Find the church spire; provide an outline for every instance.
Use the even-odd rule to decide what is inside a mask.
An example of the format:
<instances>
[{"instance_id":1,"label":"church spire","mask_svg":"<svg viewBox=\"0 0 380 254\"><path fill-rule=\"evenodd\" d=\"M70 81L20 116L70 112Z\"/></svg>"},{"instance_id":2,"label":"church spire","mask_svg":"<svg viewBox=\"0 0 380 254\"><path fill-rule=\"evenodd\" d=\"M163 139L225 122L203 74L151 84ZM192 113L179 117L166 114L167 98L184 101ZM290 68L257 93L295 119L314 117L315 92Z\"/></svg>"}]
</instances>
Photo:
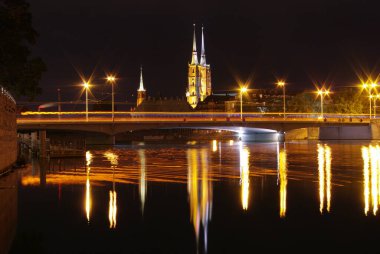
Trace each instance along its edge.
<instances>
[{"instance_id":1,"label":"church spire","mask_svg":"<svg viewBox=\"0 0 380 254\"><path fill-rule=\"evenodd\" d=\"M203 25L202 28L202 38L201 53L201 57L200 64L202 65L206 65L206 57L205 53L204 40Z\"/></svg>"},{"instance_id":2,"label":"church spire","mask_svg":"<svg viewBox=\"0 0 380 254\"><path fill-rule=\"evenodd\" d=\"M195 24L193 24L194 28L193 39L193 46L192 59L191 64L198 64L198 59L196 45L195 27Z\"/></svg>"},{"instance_id":3,"label":"church spire","mask_svg":"<svg viewBox=\"0 0 380 254\"><path fill-rule=\"evenodd\" d=\"M138 91L145 91L143 84L143 80L142 65L140 68L140 85Z\"/></svg>"}]
</instances>

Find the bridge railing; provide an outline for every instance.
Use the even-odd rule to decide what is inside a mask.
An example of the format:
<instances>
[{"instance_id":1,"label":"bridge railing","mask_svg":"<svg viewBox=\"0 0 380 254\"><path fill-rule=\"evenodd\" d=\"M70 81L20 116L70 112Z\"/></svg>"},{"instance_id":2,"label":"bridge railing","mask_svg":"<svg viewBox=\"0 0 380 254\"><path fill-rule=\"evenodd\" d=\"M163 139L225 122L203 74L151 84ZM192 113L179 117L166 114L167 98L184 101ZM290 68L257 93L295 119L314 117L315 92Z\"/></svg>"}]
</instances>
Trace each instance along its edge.
<instances>
[{"instance_id":1,"label":"bridge railing","mask_svg":"<svg viewBox=\"0 0 380 254\"><path fill-rule=\"evenodd\" d=\"M284 114L276 112L272 113L248 112L241 114L237 112L132 112L126 111L128 112L114 112L115 121L128 120L197 120L221 120L225 121L234 120L247 119L277 119L279 120L284 118ZM50 111L52 112L29 111L27 112L23 112L18 115L18 120L51 120L66 121L70 120L77 121L83 121L86 117L86 112L82 111L74 112L58 112ZM286 113L286 120L299 120L306 119L310 120L343 121L360 121L368 118L368 115L364 114L339 114L325 113L322 120L319 113ZM97 111L99 112L90 111L88 114L88 120L102 120L106 121L112 119L112 112Z\"/></svg>"}]
</instances>

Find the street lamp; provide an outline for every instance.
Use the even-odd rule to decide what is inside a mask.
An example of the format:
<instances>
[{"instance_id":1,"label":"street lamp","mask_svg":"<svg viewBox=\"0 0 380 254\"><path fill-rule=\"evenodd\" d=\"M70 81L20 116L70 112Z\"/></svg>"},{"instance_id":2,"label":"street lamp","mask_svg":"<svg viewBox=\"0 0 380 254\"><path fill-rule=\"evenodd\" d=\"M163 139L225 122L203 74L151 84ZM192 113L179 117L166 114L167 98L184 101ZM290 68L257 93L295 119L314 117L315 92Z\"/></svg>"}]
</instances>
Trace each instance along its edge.
<instances>
[{"instance_id":1,"label":"street lamp","mask_svg":"<svg viewBox=\"0 0 380 254\"><path fill-rule=\"evenodd\" d=\"M278 81L277 84L278 87L282 87L283 89L283 110L284 114L283 116L284 118L286 117L285 113L286 115L286 109L285 94L285 82L283 81Z\"/></svg>"},{"instance_id":2,"label":"street lamp","mask_svg":"<svg viewBox=\"0 0 380 254\"><path fill-rule=\"evenodd\" d=\"M372 118L372 97L373 99L372 95L371 90L376 88L377 86L377 84L375 83L370 84L370 85L365 83L363 84L362 85L363 89L368 90L369 98L369 118Z\"/></svg>"},{"instance_id":3,"label":"street lamp","mask_svg":"<svg viewBox=\"0 0 380 254\"><path fill-rule=\"evenodd\" d=\"M110 83L112 87L112 121L114 121L114 84L116 80L115 76L111 75L109 75L108 77L107 75L107 79L106 77L108 83Z\"/></svg>"},{"instance_id":4,"label":"street lamp","mask_svg":"<svg viewBox=\"0 0 380 254\"><path fill-rule=\"evenodd\" d=\"M82 84L85 90L86 104L86 121L88 121L88 90L90 86L90 84L86 82Z\"/></svg>"},{"instance_id":5,"label":"street lamp","mask_svg":"<svg viewBox=\"0 0 380 254\"><path fill-rule=\"evenodd\" d=\"M321 99L321 119L323 119L323 101L324 97L330 93L329 90L328 90L324 88L320 89L318 89L317 93L319 97L320 95Z\"/></svg>"},{"instance_id":6,"label":"street lamp","mask_svg":"<svg viewBox=\"0 0 380 254\"><path fill-rule=\"evenodd\" d=\"M242 114L243 109L242 104L242 97L243 93L246 93L247 91L247 87L244 86L240 88L240 112L241 120L243 119Z\"/></svg>"},{"instance_id":7,"label":"street lamp","mask_svg":"<svg viewBox=\"0 0 380 254\"><path fill-rule=\"evenodd\" d=\"M58 95L58 117L60 120L61 116L61 99L60 88L57 89Z\"/></svg>"},{"instance_id":8,"label":"street lamp","mask_svg":"<svg viewBox=\"0 0 380 254\"><path fill-rule=\"evenodd\" d=\"M380 94L375 94L377 95L371 95L374 100L374 118L376 118L376 100L380 98Z\"/></svg>"},{"instance_id":9,"label":"street lamp","mask_svg":"<svg viewBox=\"0 0 380 254\"><path fill-rule=\"evenodd\" d=\"M371 90L376 88L377 86L377 84L376 83L372 83L370 86L369 91L370 98L372 95ZM370 99L370 108L371 106L371 97ZM370 119L372 116L373 115L370 115ZM375 98L374 95L373 98ZM375 101L374 103L376 103Z\"/></svg>"}]
</instances>

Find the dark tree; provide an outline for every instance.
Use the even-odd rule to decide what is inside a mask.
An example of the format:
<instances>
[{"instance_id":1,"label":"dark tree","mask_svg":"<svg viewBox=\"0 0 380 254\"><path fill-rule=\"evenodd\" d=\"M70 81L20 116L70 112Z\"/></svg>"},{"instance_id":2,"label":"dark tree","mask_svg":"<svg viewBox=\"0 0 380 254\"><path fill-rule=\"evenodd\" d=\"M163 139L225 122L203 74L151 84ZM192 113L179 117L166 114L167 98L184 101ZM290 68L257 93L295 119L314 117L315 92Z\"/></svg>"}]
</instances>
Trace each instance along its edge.
<instances>
[{"instance_id":1,"label":"dark tree","mask_svg":"<svg viewBox=\"0 0 380 254\"><path fill-rule=\"evenodd\" d=\"M290 99L287 103L288 112L311 113L314 113L319 112L320 108L315 94L311 92L303 92L301 93L296 95Z\"/></svg>"},{"instance_id":2,"label":"dark tree","mask_svg":"<svg viewBox=\"0 0 380 254\"><path fill-rule=\"evenodd\" d=\"M332 98L333 102L331 110L335 113L346 113L355 114L368 113L369 110L368 95L362 93L359 89L355 88L346 88L339 91L333 93Z\"/></svg>"},{"instance_id":3,"label":"dark tree","mask_svg":"<svg viewBox=\"0 0 380 254\"><path fill-rule=\"evenodd\" d=\"M32 17L29 8L29 4L22 0L0 0L0 84L9 90L15 97L25 96L32 100L37 94L41 93L39 82L42 74L46 69L45 65L39 57L32 57L30 47L36 43L37 33L32 26Z\"/></svg>"}]
</instances>

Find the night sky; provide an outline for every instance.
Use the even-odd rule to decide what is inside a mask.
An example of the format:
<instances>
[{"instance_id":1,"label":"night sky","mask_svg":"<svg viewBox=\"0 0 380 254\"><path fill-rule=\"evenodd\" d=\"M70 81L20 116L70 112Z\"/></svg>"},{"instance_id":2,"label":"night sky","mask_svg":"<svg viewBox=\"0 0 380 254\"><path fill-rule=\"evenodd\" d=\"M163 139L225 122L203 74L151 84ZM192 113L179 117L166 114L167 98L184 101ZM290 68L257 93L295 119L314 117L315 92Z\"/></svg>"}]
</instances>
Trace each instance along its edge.
<instances>
[{"instance_id":1,"label":"night sky","mask_svg":"<svg viewBox=\"0 0 380 254\"><path fill-rule=\"evenodd\" d=\"M193 23L197 24L198 48L200 48L201 24L205 26L205 41L207 62L211 64L213 92L236 89L239 80L243 82L250 80L250 88L273 88L277 78L285 78L289 84L288 89L300 90L313 88L313 83L332 85L332 89L343 86L351 86L359 83L359 77L367 75L377 76L379 71L380 47L380 20L378 12L380 6L376 1L354 0L314 0L216 1L114 0L101 1L97 0L29 0L33 17L33 25L39 34L38 42L33 51L36 55L41 56L47 65L48 71L44 73L41 83L44 92L36 99L42 101L57 100L57 88L61 89L62 100L78 100L81 90L77 85L81 83L80 74L87 78L93 74L92 84L96 85L92 90L96 99L110 99L110 88L105 85L104 76L110 72L116 73L119 78L116 90L116 101L134 100L132 96L138 88L140 64L143 66L145 87L149 96L184 97L187 84L187 65L191 58L193 27Z\"/></svg>"}]
</instances>

